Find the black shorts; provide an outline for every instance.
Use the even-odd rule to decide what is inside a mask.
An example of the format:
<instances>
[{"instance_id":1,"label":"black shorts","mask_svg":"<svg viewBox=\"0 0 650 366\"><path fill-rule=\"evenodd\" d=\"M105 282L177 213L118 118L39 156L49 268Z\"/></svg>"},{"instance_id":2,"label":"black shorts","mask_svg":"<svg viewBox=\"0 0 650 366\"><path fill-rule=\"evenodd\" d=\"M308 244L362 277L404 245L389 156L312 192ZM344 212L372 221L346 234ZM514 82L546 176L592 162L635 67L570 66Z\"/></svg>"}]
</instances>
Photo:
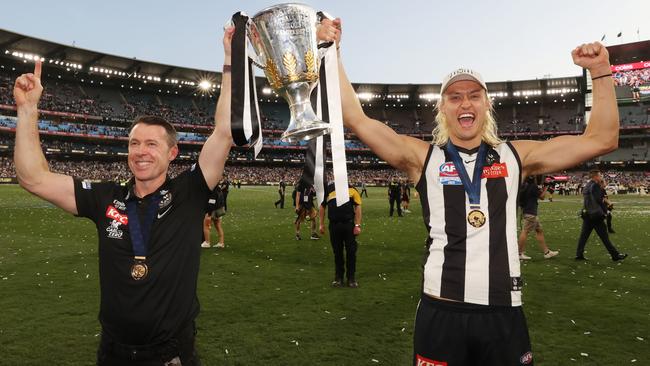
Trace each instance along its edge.
<instances>
[{"instance_id":1,"label":"black shorts","mask_svg":"<svg viewBox=\"0 0 650 366\"><path fill-rule=\"evenodd\" d=\"M456 366L489 365L511 366L534 365L527 326L522 307L500 307L461 303L439 300L423 295L418 307L415 324L413 366Z\"/></svg>"}]
</instances>

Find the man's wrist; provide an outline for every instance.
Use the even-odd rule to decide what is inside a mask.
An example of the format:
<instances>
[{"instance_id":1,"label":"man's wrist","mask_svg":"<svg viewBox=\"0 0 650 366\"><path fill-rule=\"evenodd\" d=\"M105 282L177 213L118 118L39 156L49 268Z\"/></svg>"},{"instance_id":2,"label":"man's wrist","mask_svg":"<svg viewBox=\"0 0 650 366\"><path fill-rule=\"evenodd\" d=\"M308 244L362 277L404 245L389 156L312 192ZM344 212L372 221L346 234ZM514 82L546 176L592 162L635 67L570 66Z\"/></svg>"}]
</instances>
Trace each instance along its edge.
<instances>
[{"instance_id":1,"label":"man's wrist","mask_svg":"<svg viewBox=\"0 0 650 366\"><path fill-rule=\"evenodd\" d=\"M227 73L231 72L232 68L231 64L224 64L222 69L222 73Z\"/></svg>"}]
</instances>

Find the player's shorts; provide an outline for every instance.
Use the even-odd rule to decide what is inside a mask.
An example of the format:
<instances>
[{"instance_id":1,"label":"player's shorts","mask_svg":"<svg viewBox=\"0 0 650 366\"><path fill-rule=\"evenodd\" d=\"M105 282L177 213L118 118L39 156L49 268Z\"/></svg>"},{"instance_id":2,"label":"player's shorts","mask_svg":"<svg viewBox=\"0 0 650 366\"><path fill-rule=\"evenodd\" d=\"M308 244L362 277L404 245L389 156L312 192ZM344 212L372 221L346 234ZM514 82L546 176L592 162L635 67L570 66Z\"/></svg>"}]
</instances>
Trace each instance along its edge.
<instances>
[{"instance_id":1,"label":"player's shorts","mask_svg":"<svg viewBox=\"0 0 650 366\"><path fill-rule=\"evenodd\" d=\"M413 366L455 366L488 365L511 366L534 365L527 326L522 307L490 306L452 302L434 299L426 295L422 295L415 321Z\"/></svg>"},{"instance_id":2,"label":"player's shorts","mask_svg":"<svg viewBox=\"0 0 650 366\"><path fill-rule=\"evenodd\" d=\"M523 229L528 232L537 231L541 230L542 228L541 224L539 221L538 216L529 214L523 214Z\"/></svg>"}]
</instances>

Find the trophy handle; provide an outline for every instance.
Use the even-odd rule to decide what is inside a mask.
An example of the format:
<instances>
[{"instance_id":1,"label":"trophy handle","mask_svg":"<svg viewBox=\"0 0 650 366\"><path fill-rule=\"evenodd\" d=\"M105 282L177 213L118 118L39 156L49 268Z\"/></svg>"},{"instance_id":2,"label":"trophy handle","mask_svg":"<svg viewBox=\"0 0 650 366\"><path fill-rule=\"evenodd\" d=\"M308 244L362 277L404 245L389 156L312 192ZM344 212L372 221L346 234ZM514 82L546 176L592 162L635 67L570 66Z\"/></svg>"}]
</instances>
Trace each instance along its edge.
<instances>
[{"instance_id":1,"label":"trophy handle","mask_svg":"<svg viewBox=\"0 0 650 366\"><path fill-rule=\"evenodd\" d=\"M265 69L266 60L264 58L264 52L258 52L258 50L261 50L261 46L259 44L259 34L256 27L254 22L250 18L246 24L247 30L248 38L254 52L249 52L249 57L255 65L259 68L263 70Z\"/></svg>"}]
</instances>

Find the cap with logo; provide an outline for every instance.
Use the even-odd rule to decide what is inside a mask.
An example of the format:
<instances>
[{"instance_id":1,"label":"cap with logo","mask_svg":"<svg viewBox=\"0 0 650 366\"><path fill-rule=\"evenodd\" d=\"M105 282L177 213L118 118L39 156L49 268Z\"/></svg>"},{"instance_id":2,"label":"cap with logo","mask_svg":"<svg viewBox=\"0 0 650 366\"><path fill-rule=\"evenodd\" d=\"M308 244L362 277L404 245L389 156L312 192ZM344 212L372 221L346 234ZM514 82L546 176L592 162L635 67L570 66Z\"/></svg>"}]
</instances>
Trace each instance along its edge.
<instances>
[{"instance_id":1,"label":"cap with logo","mask_svg":"<svg viewBox=\"0 0 650 366\"><path fill-rule=\"evenodd\" d=\"M465 68L459 68L446 76L443 80L440 94L443 94L448 87L452 84L459 81L473 81L479 84L487 93L487 88L486 84L483 80L482 76L477 72L473 70Z\"/></svg>"}]
</instances>

